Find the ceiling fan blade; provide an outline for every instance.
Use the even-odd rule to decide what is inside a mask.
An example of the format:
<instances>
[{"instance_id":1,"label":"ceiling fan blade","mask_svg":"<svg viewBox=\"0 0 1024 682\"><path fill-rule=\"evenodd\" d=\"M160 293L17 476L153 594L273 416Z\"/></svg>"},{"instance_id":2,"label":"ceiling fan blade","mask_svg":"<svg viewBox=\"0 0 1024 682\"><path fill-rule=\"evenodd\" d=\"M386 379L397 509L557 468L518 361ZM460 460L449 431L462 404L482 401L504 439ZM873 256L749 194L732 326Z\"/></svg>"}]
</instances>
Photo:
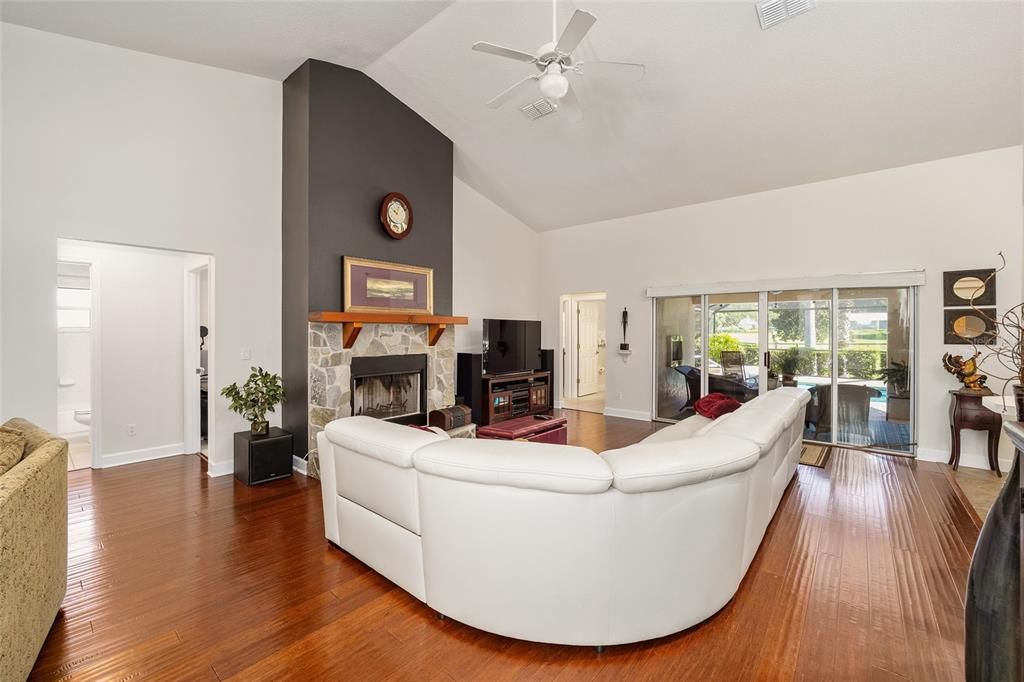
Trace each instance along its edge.
<instances>
[{"instance_id":1,"label":"ceiling fan blade","mask_svg":"<svg viewBox=\"0 0 1024 682\"><path fill-rule=\"evenodd\" d=\"M472 47L473 50L520 61L532 63L536 61L536 57L532 54L518 50L486 42L481 41L475 43Z\"/></svg>"},{"instance_id":2,"label":"ceiling fan blade","mask_svg":"<svg viewBox=\"0 0 1024 682\"><path fill-rule=\"evenodd\" d=\"M633 81L643 80L646 69L643 64L605 61L594 61L592 62L580 62L575 65L576 72L583 76L613 77Z\"/></svg>"},{"instance_id":3,"label":"ceiling fan blade","mask_svg":"<svg viewBox=\"0 0 1024 682\"><path fill-rule=\"evenodd\" d=\"M565 54L571 54L578 46L592 26L596 21L596 17L592 14L586 11L577 9L566 26L558 40L555 49L559 52Z\"/></svg>"},{"instance_id":4,"label":"ceiling fan blade","mask_svg":"<svg viewBox=\"0 0 1024 682\"><path fill-rule=\"evenodd\" d=\"M558 103L559 112L563 112L571 123L577 123L583 120L584 115L574 89L571 84L566 94Z\"/></svg>"},{"instance_id":5,"label":"ceiling fan blade","mask_svg":"<svg viewBox=\"0 0 1024 682\"><path fill-rule=\"evenodd\" d=\"M487 106L494 109L499 108L521 90L522 86L533 81L539 80L540 74L535 74L525 78L503 91L487 102Z\"/></svg>"}]
</instances>

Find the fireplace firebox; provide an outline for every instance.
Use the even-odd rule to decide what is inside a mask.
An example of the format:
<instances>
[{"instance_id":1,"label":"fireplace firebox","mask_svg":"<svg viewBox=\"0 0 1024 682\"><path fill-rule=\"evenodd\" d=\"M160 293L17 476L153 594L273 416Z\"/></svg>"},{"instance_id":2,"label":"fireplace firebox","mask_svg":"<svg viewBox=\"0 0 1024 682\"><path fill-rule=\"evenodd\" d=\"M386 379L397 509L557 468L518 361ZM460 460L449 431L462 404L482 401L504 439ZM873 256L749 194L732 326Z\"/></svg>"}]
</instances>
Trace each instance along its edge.
<instances>
[{"instance_id":1,"label":"fireplace firebox","mask_svg":"<svg viewBox=\"0 0 1024 682\"><path fill-rule=\"evenodd\" d=\"M424 353L412 355L374 356L353 357L351 365L351 385L352 415L364 415L404 424L427 424L427 357Z\"/></svg>"}]
</instances>

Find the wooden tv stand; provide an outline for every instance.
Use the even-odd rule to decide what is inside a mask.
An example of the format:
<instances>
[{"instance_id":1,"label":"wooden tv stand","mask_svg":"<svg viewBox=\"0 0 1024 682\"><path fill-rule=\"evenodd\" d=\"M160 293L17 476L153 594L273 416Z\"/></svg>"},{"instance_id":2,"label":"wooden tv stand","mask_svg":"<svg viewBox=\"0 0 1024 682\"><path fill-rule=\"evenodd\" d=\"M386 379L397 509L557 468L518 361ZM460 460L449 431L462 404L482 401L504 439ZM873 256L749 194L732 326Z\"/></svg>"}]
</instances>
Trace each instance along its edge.
<instances>
[{"instance_id":1,"label":"wooden tv stand","mask_svg":"<svg viewBox=\"0 0 1024 682\"><path fill-rule=\"evenodd\" d=\"M551 371L533 371L514 374L502 375L485 374L482 378L483 384L483 403L482 408L483 426L519 417L550 412L552 408Z\"/></svg>"}]
</instances>

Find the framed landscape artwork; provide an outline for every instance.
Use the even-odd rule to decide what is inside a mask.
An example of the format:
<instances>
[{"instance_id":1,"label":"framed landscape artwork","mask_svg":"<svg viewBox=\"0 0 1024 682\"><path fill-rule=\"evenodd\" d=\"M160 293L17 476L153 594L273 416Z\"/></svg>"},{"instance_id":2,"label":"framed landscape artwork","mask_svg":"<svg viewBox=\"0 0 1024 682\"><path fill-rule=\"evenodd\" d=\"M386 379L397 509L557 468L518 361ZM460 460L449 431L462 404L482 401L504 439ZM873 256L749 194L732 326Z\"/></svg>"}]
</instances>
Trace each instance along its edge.
<instances>
[{"instance_id":1,"label":"framed landscape artwork","mask_svg":"<svg viewBox=\"0 0 1024 682\"><path fill-rule=\"evenodd\" d=\"M385 312L419 314L433 314L433 270L429 268L343 256L343 311L348 312Z\"/></svg>"}]
</instances>

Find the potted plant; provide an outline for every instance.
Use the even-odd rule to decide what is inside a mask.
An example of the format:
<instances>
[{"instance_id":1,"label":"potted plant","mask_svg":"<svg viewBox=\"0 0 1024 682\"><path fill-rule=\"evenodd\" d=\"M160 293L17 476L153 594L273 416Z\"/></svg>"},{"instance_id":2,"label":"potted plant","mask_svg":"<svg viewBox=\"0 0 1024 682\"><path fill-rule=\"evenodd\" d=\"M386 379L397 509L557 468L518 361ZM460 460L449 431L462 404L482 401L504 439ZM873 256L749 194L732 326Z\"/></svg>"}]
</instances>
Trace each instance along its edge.
<instances>
[{"instance_id":1,"label":"potted plant","mask_svg":"<svg viewBox=\"0 0 1024 682\"><path fill-rule=\"evenodd\" d=\"M907 363L896 361L892 361L889 368L884 368L877 371L877 377L886 381L888 392L895 397L902 397L907 394L909 387L909 368Z\"/></svg>"},{"instance_id":2,"label":"potted plant","mask_svg":"<svg viewBox=\"0 0 1024 682\"><path fill-rule=\"evenodd\" d=\"M876 372L876 377L885 380L887 385L886 402L886 421L909 422L910 416L909 381L910 377L908 363L893 360L890 364L890 367L881 369Z\"/></svg>"},{"instance_id":3,"label":"potted plant","mask_svg":"<svg viewBox=\"0 0 1024 682\"><path fill-rule=\"evenodd\" d=\"M783 386L796 386L797 384L795 377L799 369L800 356L798 348L793 347L783 350L779 355L779 365Z\"/></svg>"},{"instance_id":4,"label":"potted plant","mask_svg":"<svg viewBox=\"0 0 1024 682\"><path fill-rule=\"evenodd\" d=\"M266 371L261 367L252 367L250 376L240 388L236 382L222 389L221 395L230 400L229 408L250 422L252 435L267 435L270 427L265 415L269 412L273 412L276 405L284 401L285 393L281 383L281 376Z\"/></svg>"}]
</instances>

